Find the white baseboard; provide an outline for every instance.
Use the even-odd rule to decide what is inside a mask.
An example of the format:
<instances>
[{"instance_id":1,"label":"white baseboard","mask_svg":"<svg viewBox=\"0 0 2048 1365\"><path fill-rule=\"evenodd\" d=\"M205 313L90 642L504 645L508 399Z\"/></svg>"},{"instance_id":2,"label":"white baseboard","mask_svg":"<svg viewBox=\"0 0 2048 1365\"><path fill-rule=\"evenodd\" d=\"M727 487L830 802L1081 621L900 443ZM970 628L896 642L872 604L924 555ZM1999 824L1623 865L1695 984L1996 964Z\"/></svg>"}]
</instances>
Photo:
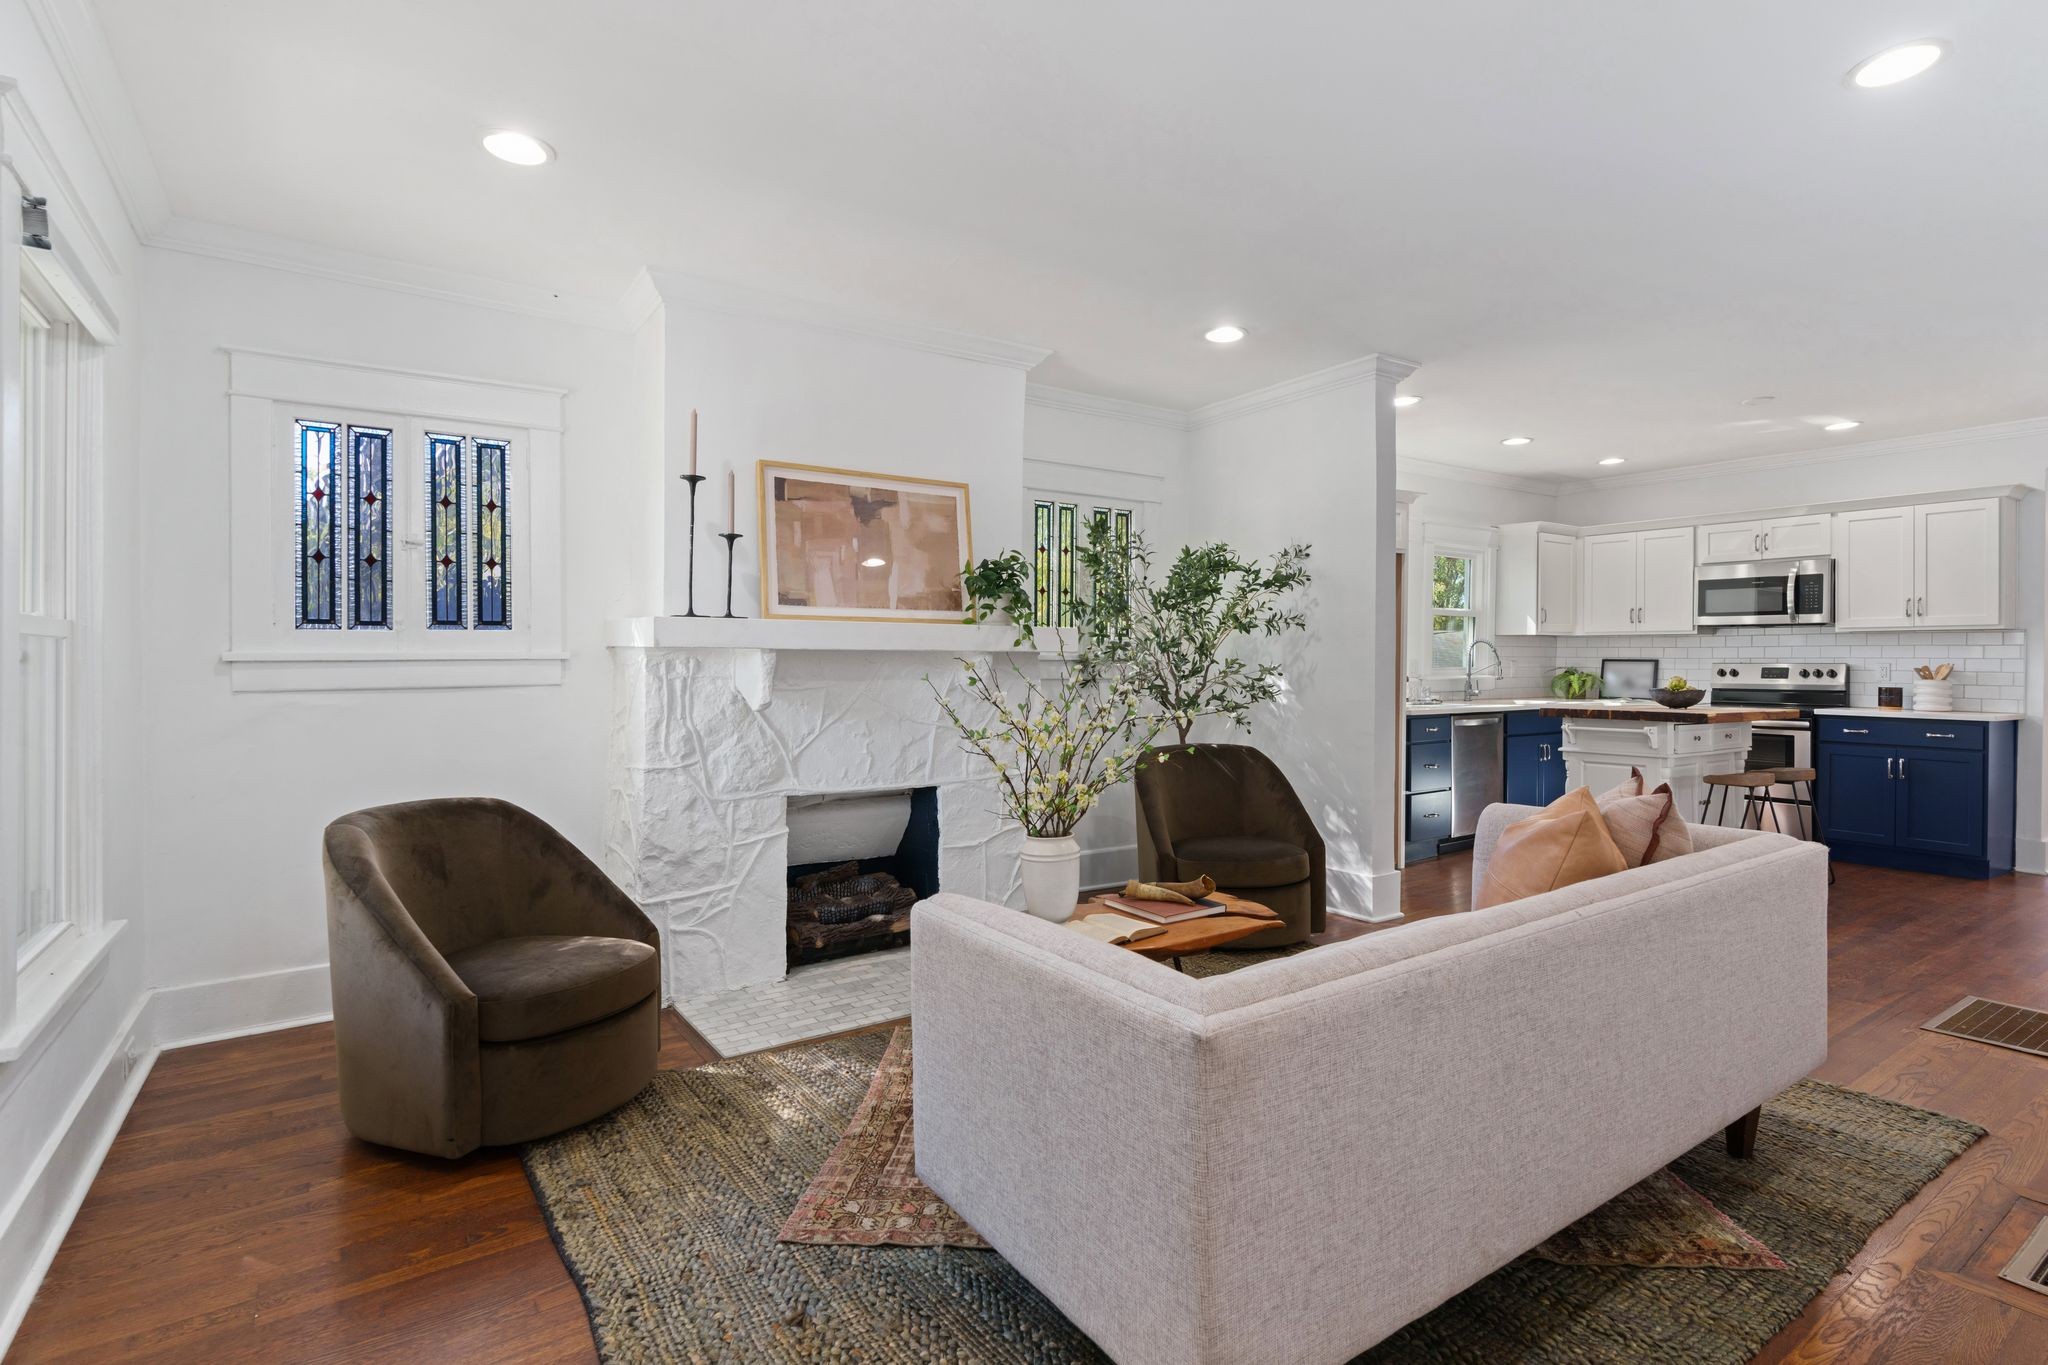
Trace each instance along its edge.
<instances>
[{"instance_id":1,"label":"white baseboard","mask_svg":"<svg viewBox=\"0 0 2048 1365\"><path fill-rule=\"evenodd\" d=\"M1135 843L1083 850L1081 856L1081 885L1086 888L1120 885L1137 876L1137 851Z\"/></svg>"},{"instance_id":2,"label":"white baseboard","mask_svg":"<svg viewBox=\"0 0 2048 1365\"><path fill-rule=\"evenodd\" d=\"M159 989L151 993L157 1046L171 1048L271 1031L323 1021L332 1017L328 964L321 964Z\"/></svg>"},{"instance_id":3,"label":"white baseboard","mask_svg":"<svg viewBox=\"0 0 2048 1365\"><path fill-rule=\"evenodd\" d=\"M4 1356L158 1053L151 1039L150 998L146 993L133 1007L115 1037L96 1062L62 1120L34 1158L26 1180L10 1208L0 1212L0 1356Z\"/></svg>"},{"instance_id":4,"label":"white baseboard","mask_svg":"<svg viewBox=\"0 0 2048 1365\"><path fill-rule=\"evenodd\" d=\"M1396 871L1374 873L1366 869L1348 869L1330 868L1327 873L1329 889L1329 912L1349 918L1369 922L1382 923L1401 919L1400 873Z\"/></svg>"},{"instance_id":5,"label":"white baseboard","mask_svg":"<svg viewBox=\"0 0 2048 1365\"><path fill-rule=\"evenodd\" d=\"M2025 838L2016 839L2015 870L2025 873L2040 874L2048 873L2048 841Z\"/></svg>"}]
</instances>

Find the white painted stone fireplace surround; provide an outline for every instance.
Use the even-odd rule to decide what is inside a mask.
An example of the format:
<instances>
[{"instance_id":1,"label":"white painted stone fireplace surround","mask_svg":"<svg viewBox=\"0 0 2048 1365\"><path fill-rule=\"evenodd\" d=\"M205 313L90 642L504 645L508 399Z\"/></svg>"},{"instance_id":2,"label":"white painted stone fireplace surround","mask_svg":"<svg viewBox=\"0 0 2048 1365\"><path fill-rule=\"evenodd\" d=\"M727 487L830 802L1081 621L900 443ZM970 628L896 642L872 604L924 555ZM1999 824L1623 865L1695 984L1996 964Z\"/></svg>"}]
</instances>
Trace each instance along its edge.
<instances>
[{"instance_id":1,"label":"white painted stone fireplace surround","mask_svg":"<svg viewBox=\"0 0 2048 1365\"><path fill-rule=\"evenodd\" d=\"M613 621L609 634L614 690L606 837L606 869L640 904L662 933L664 997L671 1002L780 979L785 975L789 797L928 787L937 790L940 822L939 880L944 889L1021 906L1018 864L1022 832L1000 816L995 783L982 761L965 754L926 684L927 676L967 711L959 658L1013 652L1008 629L928 624L736 621L663 617Z\"/></svg>"}]
</instances>

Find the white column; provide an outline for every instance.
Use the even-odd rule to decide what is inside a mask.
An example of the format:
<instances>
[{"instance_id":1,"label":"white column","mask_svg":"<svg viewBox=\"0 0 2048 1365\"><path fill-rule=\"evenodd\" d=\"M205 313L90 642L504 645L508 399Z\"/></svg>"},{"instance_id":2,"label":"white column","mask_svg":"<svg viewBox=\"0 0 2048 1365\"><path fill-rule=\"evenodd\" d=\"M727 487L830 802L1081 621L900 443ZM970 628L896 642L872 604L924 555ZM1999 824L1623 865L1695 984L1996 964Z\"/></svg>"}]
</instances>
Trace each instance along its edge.
<instances>
[{"instance_id":1,"label":"white column","mask_svg":"<svg viewBox=\"0 0 2048 1365\"><path fill-rule=\"evenodd\" d=\"M1366 578L1358 602L1369 604L1370 660L1363 703L1367 723L1363 737L1367 785L1364 850L1367 874L1363 906L1343 905L1344 912L1382 921L1400 914L1399 829L1400 695L1395 523L1396 415L1392 402L1397 385L1417 369L1413 363L1383 354L1367 357L1372 389L1369 432L1361 467L1370 475L1369 524L1360 528Z\"/></svg>"}]
</instances>

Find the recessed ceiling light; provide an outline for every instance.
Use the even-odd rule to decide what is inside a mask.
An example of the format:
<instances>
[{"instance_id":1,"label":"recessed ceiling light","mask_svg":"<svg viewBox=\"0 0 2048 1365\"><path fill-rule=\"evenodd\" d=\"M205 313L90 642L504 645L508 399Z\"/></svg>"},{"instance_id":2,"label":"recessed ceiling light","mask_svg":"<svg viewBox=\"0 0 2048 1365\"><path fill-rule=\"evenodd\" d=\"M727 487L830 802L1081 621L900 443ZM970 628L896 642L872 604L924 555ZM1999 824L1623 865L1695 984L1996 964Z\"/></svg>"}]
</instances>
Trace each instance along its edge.
<instances>
[{"instance_id":1,"label":"recessed ceiling light","mask_svg":"<svg viewBox=\"0 0 2048 1365\"><path fill-rule=\"evenodd\" d=\"M1857 428L1862 424L1857 420L1843 419L1827 423L1823 426L1823 430L1831 432L1845 431Z\"/></svg>"},{"instance_id":2,"label":"recessed ceiling light","mask_svg":"<svg viewBox=\"0 0 2048 1365\"><path fill-rule=\"evenodd\" d=\"M1625 463L1625 457L1606 457L1597 462L1603 466L1610 466L1619 465Z\"/></svg>"},{"instance_id":3,"label":"recessed ceiling light","mask_svg":"<svg viewBox=\"0 0 2048 1365\"><path fill-rule=\"evenodd\" d=\"M482 145L492 155L511 164L528 167L543 165L552 160L555 154L548 144L526 133L508 130L498 130L486 134L482 139Z\"/></svg>"},{"instance_id":4,"label":"recessed ceiling light","mask_svg":"<svg viewBox=\"0 0 2048 1365\"><path fill-rule=\"evenodd\" d=\"M1512 436L1501 441L1501 445L1513 447L1531 444L1534 439L1526 436Z\"/></svg>"},{"instance_id":5,"label":"recessed ceiling light","mask_svg":"<svg viewBox=\"0 0 2048 1365\"><path fill-rule=\"evenodd\" d=\"M1892 47L1861 62L1847 74L1846 80L1852 87L1870 89L1893 85L1923 73L1945 56L1946 43L1938 39L1922 39Z\"/></svg>"},{"instance_id":6,"label":"recessed ceiling light","mask_svg":"<svg viewBox=\"0 0 2048 1365\"><path fill-rule=\"evenodd\" d=\"M1399 408L1411 407L1422 401L1421 396L1408 394L1406 395L1398 395L1392 399L1392 406Z\"/></svg>"},{"instance_id":7,"label":"recessed ceiling light","mask_svg":"<svg viewBox=\"0 0 2048 1365\"><path fill-rule=\"evenodd\" d=\"M872 556L861 561L861 566L868 568L877 568L886 566L887 562L885 558L877 556Z\"/></svg>"},{"instance_id":8,"label":"recessed ceiling light","mask_svg":"<svg viewBox=\"0 0 2048 1365\"><path fill-rule=\"evenodd\" d=\"M1205 339L1216 344L1230 344L1242 340L1246 335L1245 328L1232 324L1223 324L1212 328L1205 333Z\"/></svg>"}]
</instances>

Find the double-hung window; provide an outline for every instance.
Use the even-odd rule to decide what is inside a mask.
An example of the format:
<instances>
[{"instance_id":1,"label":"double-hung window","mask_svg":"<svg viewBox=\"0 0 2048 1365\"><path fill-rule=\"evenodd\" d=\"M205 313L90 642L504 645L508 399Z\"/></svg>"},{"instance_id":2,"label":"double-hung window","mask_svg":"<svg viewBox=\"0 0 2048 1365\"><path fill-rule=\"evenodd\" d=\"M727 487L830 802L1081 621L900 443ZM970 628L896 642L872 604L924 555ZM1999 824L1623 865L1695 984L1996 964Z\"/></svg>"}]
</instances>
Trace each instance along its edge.
<instances>
[{"instance_id":1,"label":"double-hung window","mask_svg":"<svg viewBox=\"0 0 2048 1365\"><path fill-rule=\"evenodd\" d=\"M1492 634L1492 585L1495 559L1494 534L1491 528L1425 524L1416 538L1421 553L1410 556L1411 583L1415 579L1411 610L1410 658L1423 664L1418 671L1438 681L1463 676L1468 652L1473 642Z\"/></svg>"}]
</instances>

